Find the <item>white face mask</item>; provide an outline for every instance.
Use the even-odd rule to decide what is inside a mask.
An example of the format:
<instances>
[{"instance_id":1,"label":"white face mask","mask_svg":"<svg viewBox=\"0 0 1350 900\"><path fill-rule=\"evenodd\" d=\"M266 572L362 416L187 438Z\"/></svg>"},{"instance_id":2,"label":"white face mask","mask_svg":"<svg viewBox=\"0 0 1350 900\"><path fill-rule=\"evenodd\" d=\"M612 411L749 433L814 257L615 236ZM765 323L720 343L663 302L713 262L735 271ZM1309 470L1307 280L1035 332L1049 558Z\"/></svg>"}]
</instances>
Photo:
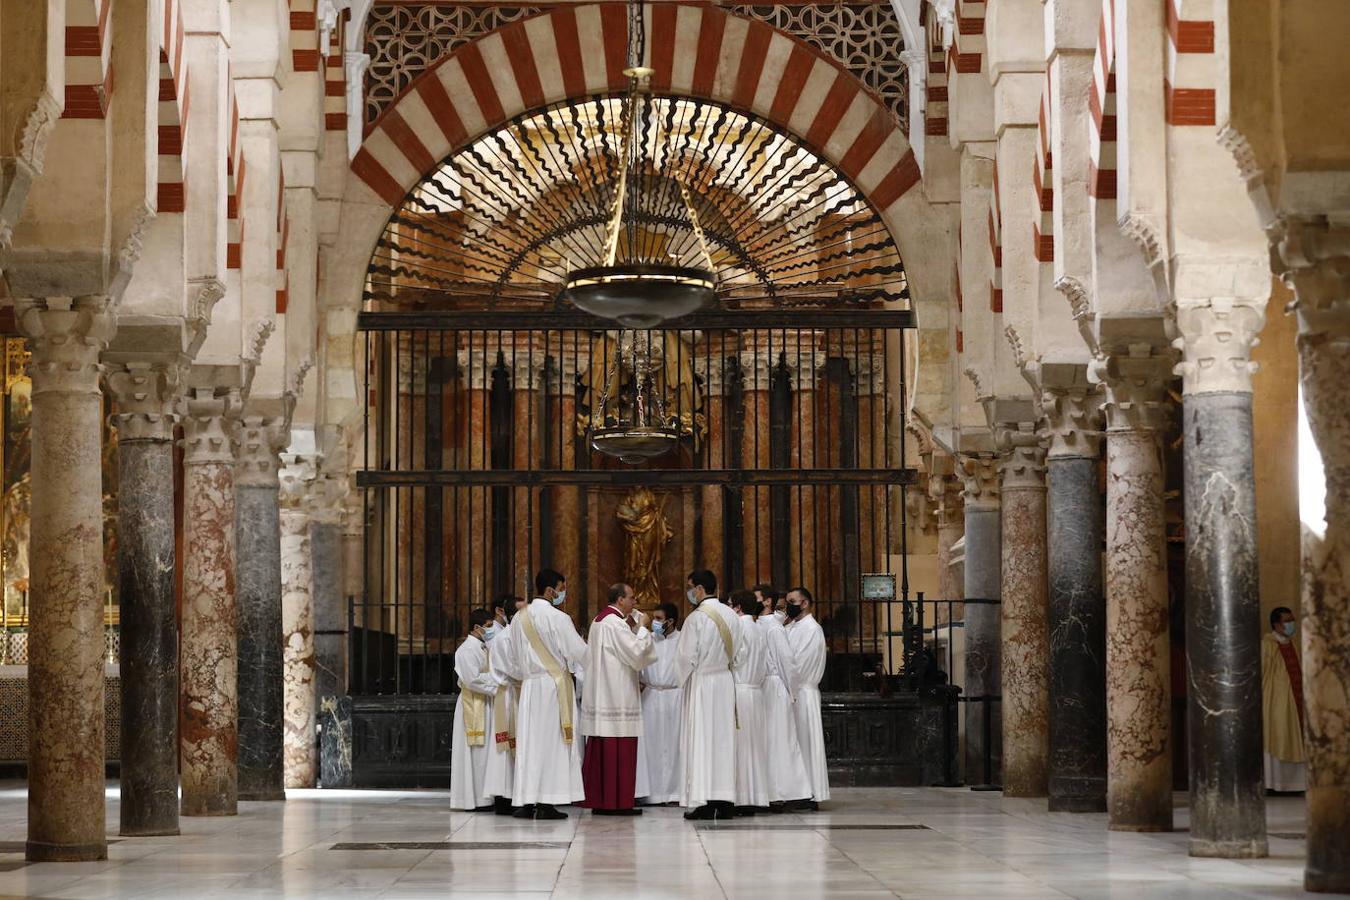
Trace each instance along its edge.
<instances>
[{"instance_id":1,"label":"white face mask","mask_svg":"<svg viewBox=\"0 0 1350 900\"><path fill-rule=\"evenodd\" d=\"M494 620L484 630L482 639L485 643L489 642L500 633L501 627L498 622Z\"/></svg>"},{"instance_id":2,"label":"white face mask","mask_svg":"<svg viewBox=\"0 0 1350 900\"><path fill-rule=\"evenodd\" d=\"M556 607L563 605L566 597L566 589L564 591L557 593L551 602Z\"/></svg>"},{"instance_id":3,"label":"white face mask","mask_svg":"<svg viewBox=\"0 0 1350 900\"><path fill-rule=\"evenodd\" d=\"M1293 636L1296 630L1296 623L1292 621L1282 623L1282 627L1283 633L1287 636Z\"/></svg>"},{"instance_id":4,"label":"white face mask","mask_svg":"<svg viewBox=\"0 0 1350 900\"><path fill-rule=\"evenodd\" d=\"M695 604L699 603L695 588L688 588L686 594L689 604Z\"/></svg>"},{"instance_id":5,"label":"white face mask","mask_svg":"<svg viewBox=\"0 0 1350 900\"><path fill-rule=\"evenodd\" d=\"M787 619L787 615L785 611L781 610L777 610L773 613L773 617L780 623L785 623Z\"/></svg>"},{"instance_id":6,"label":"white face mask","mask_svg":"<svg viewBox=\"0 0 1350 900\"><path fill-rule=\"evenodd\" d=\"M665 632L665 620L654 620L651 624L651 630L654 636L659 638L664 636Z\"/></svg>"}]
</instances>

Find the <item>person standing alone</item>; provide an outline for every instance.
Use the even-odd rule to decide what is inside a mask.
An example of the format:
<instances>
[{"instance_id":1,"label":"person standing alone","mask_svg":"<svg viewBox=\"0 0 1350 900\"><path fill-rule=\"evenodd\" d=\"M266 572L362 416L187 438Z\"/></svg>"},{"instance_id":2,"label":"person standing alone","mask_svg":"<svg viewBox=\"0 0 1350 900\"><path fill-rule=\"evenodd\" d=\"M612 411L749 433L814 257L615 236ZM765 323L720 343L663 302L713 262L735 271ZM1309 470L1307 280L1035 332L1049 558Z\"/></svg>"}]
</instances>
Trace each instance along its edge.
<instances>
[{"instance_id":1,"label":"person standing alone","mask_svg":"<svg viewBox=\"0 0 1350 900\"><path fill-rule=\"evenodd\" d=\"M1292 611L1286 607L1279 607L1270 612L1270 628L1262 642L1264 745L1264 779L1267 790L1279 793L1299 793L1306 790L1306 755L1303 737L1304 705L1301 664L1293 638L1297 627Z\"/></svg>"},{"instance_id":2,"label":"person standing alone","mask_svg":"<svg viewBox=\"0 0 1350 900\"><path fill-rule=\"evenodd\" d=\"M786 595L786 612L790 623L786 629L788 642L792 650L799 676L795 707L798 737L812 791L812 800L795 806L813 810L830 797L827 763L825 753L819 684L824 674L826 659L826 645L822 629L812 612L813 598L805 587L794 587Z\"/></svg>"}]
</instances>

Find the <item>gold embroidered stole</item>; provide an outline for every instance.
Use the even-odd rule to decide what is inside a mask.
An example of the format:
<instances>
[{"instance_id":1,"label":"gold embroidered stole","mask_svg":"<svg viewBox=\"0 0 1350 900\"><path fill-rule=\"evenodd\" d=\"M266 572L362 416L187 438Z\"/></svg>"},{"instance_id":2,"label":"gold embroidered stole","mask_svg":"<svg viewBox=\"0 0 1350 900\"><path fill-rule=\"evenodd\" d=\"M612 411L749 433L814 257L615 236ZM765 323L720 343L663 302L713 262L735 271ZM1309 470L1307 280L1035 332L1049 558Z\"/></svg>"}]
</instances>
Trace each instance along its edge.
<instances>
[{"instance_id":1,"label":"gold embroidered stole","mask_svg":"<svg viewBox=\"0 0 1350 900\"><path fill-rule=\"evenodd\" d=\"M485 742L487 695L472 690L463 681L459 679L460 700L467 743L470 746L483 746ZM481 672L489 672L486 646L484 660Z\"/></svg>"},{"instance_id":2,"label":"gold embroidered stole","mask_svg":"<svg viewBox=\"0 0 1350 900\"><path fill-rule=\"evenodd\" d=\"M511 702L509 685L500 685L493 699L494 723L495 732L494 737L495 746L498 751L514 750L516 741L515 716L515 708Z\"/></svg>"},{"instance_id":3,"label":"gold embroidered stole","mask_svg":"<svg viewBox=\"0 0 1350 900\"><path fill-rule=\"evenodd\" d=\"M562 735L564 744L571 744L573 739L573 718L575 710L574 685L570 674L552 654L542 640L533 621L532 610L527 608L516 618L521 620L525 634L532 648L548 673L553 678L557 691Z\"/></svg>"}]
</instances>

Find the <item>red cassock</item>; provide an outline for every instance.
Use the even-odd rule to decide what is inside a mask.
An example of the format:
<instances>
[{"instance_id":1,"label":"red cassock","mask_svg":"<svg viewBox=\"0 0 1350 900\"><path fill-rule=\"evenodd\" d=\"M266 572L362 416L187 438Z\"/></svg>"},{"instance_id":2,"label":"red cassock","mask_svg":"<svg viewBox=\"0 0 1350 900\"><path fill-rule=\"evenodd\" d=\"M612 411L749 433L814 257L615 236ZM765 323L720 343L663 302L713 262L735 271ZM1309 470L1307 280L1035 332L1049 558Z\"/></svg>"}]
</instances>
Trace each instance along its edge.
<instances>
[{"instance_id":1,"label":"red cassock","mask_svg":"<svg viewBox=\"0 0 1350 900\"><path fill-rule=\"evenodd\" d=\"M632 809L635 805L635 791L638 737L588 737L582 766L585 800L581 805L587 808L609 810ZM595 618L596 623L608 616L619 614L612 607L608 607Z\"/></svg>"}]
</instances>

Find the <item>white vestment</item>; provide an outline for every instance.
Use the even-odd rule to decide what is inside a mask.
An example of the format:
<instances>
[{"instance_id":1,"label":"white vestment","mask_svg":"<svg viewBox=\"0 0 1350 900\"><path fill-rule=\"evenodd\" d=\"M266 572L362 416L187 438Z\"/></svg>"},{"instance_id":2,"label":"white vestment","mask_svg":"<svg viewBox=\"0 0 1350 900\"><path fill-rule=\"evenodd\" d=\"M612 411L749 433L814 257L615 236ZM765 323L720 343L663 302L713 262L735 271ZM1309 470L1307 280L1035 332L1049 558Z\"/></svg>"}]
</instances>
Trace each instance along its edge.
<instances>
[{"instance_id":1,"label":"white vestment","mask_svg":"<svg viewBox=\"0 0 1350 900\"><path fill-rule=\"evenodd\" d=\"M772 615L763 615L756 622L765 635L767 671L764 689L765 726L766 740L772 755L767 775L771 802L782 802L809 798L812 792L811 783L806 771L798 735L794 700L799 681L795 658L789 645L783 624Z\"/></svg>"},{"instance_id":2,"label":"white vestment","mask_svg":"<svg viewBox=\"0 0 1350 900\"><path fill-rule=\"evenodd\" d=\"M765 729L764 685L767 675L767 651L765 634L751 618L742 616L741 637L746 649L734 672L739 730L737 735L738 749L736 757L736 806L767 807L771 799L766 768L769 764L769 746Z\"/></svg>"},{"instance_id":3,"label":"white vestment","mask_svg":"<svg viewBox=\"0 0 1350 900\"><path fill-rule=\"evenodd\" d=\"M655 642L656 660L641 671L641 681L646 687L642 695L643 735L639 743L638 794L652 804L674 802L680 799L679 776L681 720L684 690L680 682L676 662L678 633Z\"/></svg>"},{"instance_id":4,"label":"white vestment","mask_svg":"<svg viewBox=\"0 0 1350 900\"><path fill-rule=\"evenodd\" d=\"M454 710L452 733L451 808L470 810L492 803L492 794L486 790L486 771L493 735L492 698L497 689L497 683L488 668L488 650L483 641L471 634L455 652L455 671L462 688ZM468 742L464 719L466 691L481 696L484 708L484 733L479 744L472 747Z\"/></svg>"},{"instance_id":5,"label":"white vestment","mask_svg":"<svg viewBox=\"0 0 1350 900\"><path fill-rule=\"evenodd\" d=\"M498 685L498 690L505 693L504 699L510 723L493 722L496 731L506 731L509 724L514 722L518 714L519 684L503 670L501 660L510 658L513 627L509 624L492 640L489 656L489 669ZM496 734L489 734L489 747L485 788L492 797L511 798L516 753L510 744L497 744Z\"/></svg>"},{"instance_id":6,"label":"white vestment","mask_svg":"<svg viewBox=\"0 0 1350 900\"><path fill-rule=\"evenodd\" d=\"M787 637L795 659L800 678L796 701L796 715L798 736L812 790L812 798L818 802L829 799L828 767L825 754L819 685L823 677L826 663L826 646L822 628L811 614L805 614L786 628Z\"/></svg>"},{"instance_id":7,"label":"white vestment","mask_svg":"<svg viewBox=\"0 0 1350 900\"><path fill-rule=\"evenodd\" d=\"M651 632L644 626L632 631L624 618L616 612L593 623L588 634L585 690L583 696L581 719L583 733L589 737L642 737L642 714L640 697L639 670L656 659Z\"/></svg>"},{"instance_id":8,"label":"white vestment","mask_svg":"<svg viewBox=\"0 0 1350 900\"><path fill-rule=\"evenodd\" d=\"M682 716L680 762L680 805L687 807L699 807L710 801L734 802L736 794L736 766L737 736L735 706L735 685L721 631L710 617L717 616L725 623L732 638L732 657L743 655L745 644L741 639L739 617L715 598L709 597L688 616L678 638L676 654L677 675L685 687Z\"/></svg>"},{"instance_id":9,"label":"white vestment","mask_svg":"<svg viewBox=\"0 0 1350 900\"><path fill-rule=\"evenodd\" d=\"M565 743L559 710L559 692L553 677L532 646L520 617L529 614L542 643L560 667L576 672L583 670L587 648L568 615L556 609L546 600L537 598L513 620L509 654L503 654L503 671L521 684L516 726L517 742L511 801L518 806L538 804L564 804L585 799L581 774L582 740L574 726L571 743Z\"/></svg>"}]
</instances>

